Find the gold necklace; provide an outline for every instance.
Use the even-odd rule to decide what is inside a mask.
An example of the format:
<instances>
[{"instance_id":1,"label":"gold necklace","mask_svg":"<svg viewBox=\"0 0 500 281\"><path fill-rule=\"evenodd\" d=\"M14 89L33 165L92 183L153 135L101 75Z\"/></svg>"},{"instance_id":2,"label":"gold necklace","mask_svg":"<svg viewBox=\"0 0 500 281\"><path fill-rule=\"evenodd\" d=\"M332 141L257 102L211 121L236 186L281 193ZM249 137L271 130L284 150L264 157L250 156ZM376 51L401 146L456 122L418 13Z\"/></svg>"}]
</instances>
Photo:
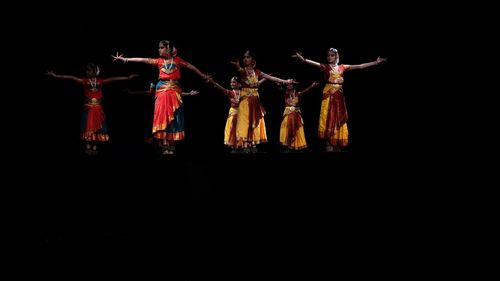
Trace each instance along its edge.
<instances>
[{"instance_id":1,"label":"gold necklace","mask_svg":"<svg viewBox=\"0 0 500 281\"><path fill-rule=\"evenodd\" d=\"M173 72L172 66L173 64L173 58L172 56L168 65L167 64L168 61L166 59L164 64L165 72L168 74L172 72Z\"/></svg>"},{"instance_id":2,"label":"gold necklace","mask_svg":"<svg viewBox=\"0 0 500 281\"><path fill-rule=\"evenodd\" d=\"M233 100L237 103L239 103L240 97L240 91L239 89L237 90L233 90L234 94L234 96Z\"/></svg>"}]
</instances>

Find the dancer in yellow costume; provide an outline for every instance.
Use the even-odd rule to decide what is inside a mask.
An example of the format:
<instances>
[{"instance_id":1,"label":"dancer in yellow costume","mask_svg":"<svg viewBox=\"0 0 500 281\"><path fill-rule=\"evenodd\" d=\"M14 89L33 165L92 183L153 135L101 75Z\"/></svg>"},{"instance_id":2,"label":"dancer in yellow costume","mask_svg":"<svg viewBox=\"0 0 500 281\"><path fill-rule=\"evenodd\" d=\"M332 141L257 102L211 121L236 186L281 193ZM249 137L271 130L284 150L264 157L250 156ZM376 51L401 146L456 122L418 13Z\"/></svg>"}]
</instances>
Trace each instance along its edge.
<instances>
[{"instance_id":1,"label":"dancer in yellow costume","mask_svg":"<svg viewBox=\"0 0 500 281\"><path fill-rule=\"evenodd\" d=\"M303 125L303 121L299 104L299 98L304 94L320 83L314 81L310 86L301 91L297 91L294 84L288 84L285 89L281 88L284 92L285 102L285 109L283 114L283 118L280 129L280 144L287 147L287 149L296 151L305 149L307 146Z\"/></svg>"},{"instance_id":2,"label":"dancer in yellow costume","mask_svg":"<svg viewBox=\"0 0 500 281\"><path fill-rule=\"evenodd\" d=\"M250 51L245 51L243 58L243 68L239 66L239 61L232 62L237 66L242 87L240 94L240 102L238 108L238 117L236 129L236 136L237 146L245 148L254 147L258 144L267 142L266 128L264 119L265 111L260 102L259 94L258 90L259 80L264 78L273 81L286 84L296 83L291 79L284 80L265 73L255 68L256 62L254 53Z\"/></svg>"}]
</instances>

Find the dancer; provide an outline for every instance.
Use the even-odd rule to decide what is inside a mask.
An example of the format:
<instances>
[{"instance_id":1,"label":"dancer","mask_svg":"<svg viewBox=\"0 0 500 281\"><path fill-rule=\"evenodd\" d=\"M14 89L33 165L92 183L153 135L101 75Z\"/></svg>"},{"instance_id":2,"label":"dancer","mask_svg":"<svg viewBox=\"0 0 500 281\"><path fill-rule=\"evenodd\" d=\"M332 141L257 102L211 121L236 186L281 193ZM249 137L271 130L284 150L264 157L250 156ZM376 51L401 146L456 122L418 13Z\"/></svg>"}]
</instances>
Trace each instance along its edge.
<instances>
[{"instance_id":1,"label":"dancer","mask_svg":"<svg viewBox=\"0 0 500 281\"><path fill-rule=\"evenodd\" d=\"M131 62L136 62L150 64L158 68L159 72L159 80L156 86L155 93L154 115L152 133L154 138L158 143L162 149L164 155L174 154L175 148L175 142L185 138L184 125L184 112L180 82L180 67L186 68L198 74L202 79L206 80L208 76L202 73L199 69L177 56L177 51L171 42L165 40L159 41L159 58L141 58L137 57L131 58L127 58L118 53L112 57L115 61L120 60L126 63Z\"/></svg>"},{"instance_id":2,"label":"dancer","mask_svg":"<svg viewBox=\"0 0 500 281\"><path fill-rule=\"evenodd\" d=\"M238 108L238 118L236 130L236 139L238 147L248 148L252 148L253 152L257 152L256 145L267 142L266 128L264 119L265 111L260 102L258 87L258 80L262 78L281 83L288 84L296 83L291 79L284 80L265 73L256 68L256 63L255 54L247 49L243 56L243 69L240 65L238 60L232 62L237 68L242 86L240 96L240 102Z\"/></svg>"},{"instance_id":3,"label":"dancer","mask_svg":"<svg viewBox=\"0 0 500 281\"><path fill-rule=\"evenodd\" d=\"M87 78L82 78L69 75L60 75L56 74L52 71L47 71L47 75L55 78L72 80L84 86L85 104L84 103L81 119L81 139L85 144L86 150L85 152L89 155L97 155L98 147L98 143L109 142L109 137L107 127L105 120L105 114L102 105L102 99L103 95L102 86L110 82L128 80L139 76L135 74L124 77L99 78L100 70L99 66L93 63L88 63L86 67Z\"/></svg>"},{"instance_id":4,"label":"dancer","mask_svg":"<svg viewBox=\"0 0 500 281\"><path fill-rule=\"evenodd\" d=\"M356 65L349 65L343 64L339 65L339 55L336 48L329 48L327 55L328 64L323 64L304 58L299 52L291 56L298 58L301 62L318 67L324 72L324 77L326 84L323 90L323 96L320 113L318 133L318 137L326 142L326 152L336 152L341 151L341 147L346 147L348 144L348 129L347 124L348 116L342 86L344 80L343 75L345 71L361 69L377 65L387 60L386 58L379 57L374 61Z\"/></svg>"},{"instance_id":5,"label":"dancer","mask_svg":"<svg viewBox=\"0 0 500 281\"><path fill-rule=\"evenodd\" d=\"M312 84L303 90L297 92L295 84L288 84L285 89L280 83L279 86L284 93L285 101L285 109L283 115L283 119L280 128L280 144L287 148L284 152L304 150L307 146L303 125L303 121L299 104L299 99L302 95L318 85L318 82L313 82Z\"/></svg>"},{"instance_id":6,"label":"dancer","mask_svg":"<svg viewBox=\"0 0 500 281\"><path fill-rule=\"evenodd\" d=\"M236 135L236 129L237 121L238 109L241 93L241 84L237 76L233 76L230 81L231 90L226 89L212 79L208 79L208 82L213 83L214 87L221 91L229 98L230 102L230 107L228 115L226 122L224 133L224 144L228 147L232 149L232 153L238 152L239 150L237 146ZM259 85L268 79L262 78L258 83Z\"/></svg>"}]
</instances>

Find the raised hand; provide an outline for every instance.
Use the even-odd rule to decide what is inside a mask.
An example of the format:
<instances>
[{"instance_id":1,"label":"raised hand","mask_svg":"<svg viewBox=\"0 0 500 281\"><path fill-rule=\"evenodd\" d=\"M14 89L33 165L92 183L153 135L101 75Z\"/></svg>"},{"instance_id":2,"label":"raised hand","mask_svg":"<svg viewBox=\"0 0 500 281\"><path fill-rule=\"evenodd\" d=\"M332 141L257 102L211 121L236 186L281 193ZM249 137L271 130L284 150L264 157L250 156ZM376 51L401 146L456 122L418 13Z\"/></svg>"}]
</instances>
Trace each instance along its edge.
<instances>
[{"instance_id":1,"label":"raised hand","mask_svg":"<svg viewBox=\"0 0 500 281\"><path fill-rule=\"evenodd\" d=\"M297 58L302 62L306 61L305 60L305 59L302 55L301 53L297 52L296 51L294 55L291 56Z\"/></svg>"},{"instance_id":2,"label":"raised hand","mask_svg":"<svg viewBox=\"0 0 500 281\"><path fill-rule=\"evenodd\" d=\"M387 61L387 58L384 58L379 56L379 58L378 56L376 61L378 65L379 64L383 62Z\"/></svg>"},{"instance_id":3,"label":"raised hand","mask_svg":"<svg viewBox=\"0 0 500 281\"><path fill-rule=\"evenodd\" d=\"M113 61L119 60L124 61L125 61L125 59L122 53L121 55L118 51L116 54L117 55L112 55Z\"/></svg>"},{"instance_id":4,"label":"raised hand","mask_svg":"<svg viewBox=\"0 0 500 281\"><path fill-rule=\"evenodd\" d=\"M214 83L214 79L209 75L208 74L204 80L206 83Z\"/></svg>"},{"instance_id":5,"label":"raised hand","mask_svg":"<svg viewBox=\"0 0 500 281\"><path fill-rule=\"evenodd\" d=\"M207 74L205 74L202 78L206 83L213 82L213 79L211 75Z\"/></svg>"}]
</instances>

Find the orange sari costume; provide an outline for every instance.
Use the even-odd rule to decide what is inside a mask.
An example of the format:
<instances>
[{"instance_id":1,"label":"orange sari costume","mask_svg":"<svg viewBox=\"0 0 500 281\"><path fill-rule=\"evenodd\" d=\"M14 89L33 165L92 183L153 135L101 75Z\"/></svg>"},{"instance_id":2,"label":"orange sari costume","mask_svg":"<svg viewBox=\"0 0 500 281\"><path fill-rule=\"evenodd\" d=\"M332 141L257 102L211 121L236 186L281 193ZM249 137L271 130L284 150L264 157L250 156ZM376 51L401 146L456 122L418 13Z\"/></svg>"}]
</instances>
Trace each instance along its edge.
<instances>
[{"instance_id":1,"label":"orange sari costume","mask_svg":"<svg viewBox=\"0 0 500 281\"><path fill-rule=\"evenodd\" d=\"M181 140L185 138L184 129L184 116L183 109L182 92L179 81L180 77L180 67L187 64L184 60L177 56L170 59L160 58L149 60L149 63L159 68L159 80L156 86L154 112L152 133L154 138L164 140Z\"/></svg>"}]
</instances>

